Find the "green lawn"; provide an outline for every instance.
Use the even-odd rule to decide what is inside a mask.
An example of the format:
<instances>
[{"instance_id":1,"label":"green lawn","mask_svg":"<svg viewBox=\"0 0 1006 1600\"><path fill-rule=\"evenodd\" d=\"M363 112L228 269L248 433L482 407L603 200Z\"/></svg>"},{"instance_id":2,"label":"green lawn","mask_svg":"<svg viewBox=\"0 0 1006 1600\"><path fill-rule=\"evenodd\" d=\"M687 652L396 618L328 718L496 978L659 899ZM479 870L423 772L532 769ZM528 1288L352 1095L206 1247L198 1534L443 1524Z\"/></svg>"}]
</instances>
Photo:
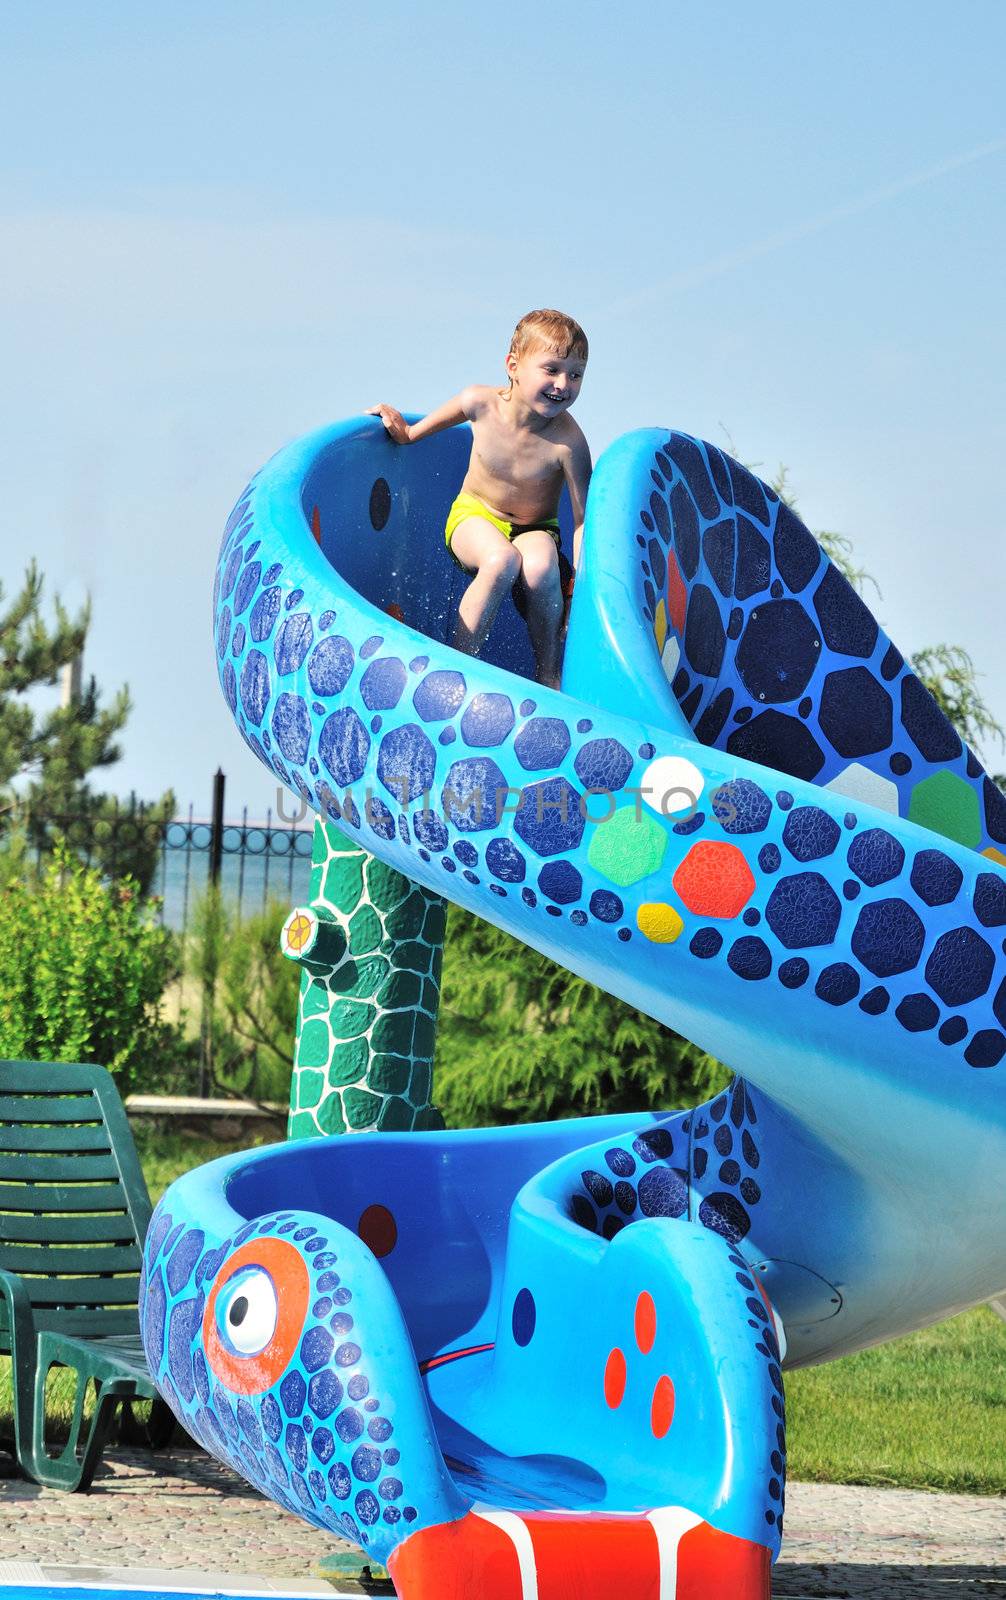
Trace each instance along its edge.
<instances>
[{"instance_id":1,"label":"green lawn","mask_svg":"<svg viewBox=\"0 0 1006 1600\"><path fill-rule=\"evenodd\" d=\"M981 1308L894 1343L818 1367L786 1375L789 1441L789 1474L794 1479L1006 1494L1006 1324L986 1308ZM159 1133L140 1127L137 1142L152 1199L156 1202L169 1182L182 1171L227 1152L230 1146L185 1135ZM11 1432L9 1362L0 1357L0 1439ZM68 1401L58 1390L52 1397L56 1412Z\"/></svg>"},{"instance_id":2,"label":"green lawn","mask_svg":"<svg viewBox=\"0 0 1006 1600\"><path fill-rule=\"evenodd\" d=\"M997 1494L1006 1494L1006 1323L983 1307L885 1346L786 1375L790 1476L796 1479Z\"/></svg>"}]
</instances>

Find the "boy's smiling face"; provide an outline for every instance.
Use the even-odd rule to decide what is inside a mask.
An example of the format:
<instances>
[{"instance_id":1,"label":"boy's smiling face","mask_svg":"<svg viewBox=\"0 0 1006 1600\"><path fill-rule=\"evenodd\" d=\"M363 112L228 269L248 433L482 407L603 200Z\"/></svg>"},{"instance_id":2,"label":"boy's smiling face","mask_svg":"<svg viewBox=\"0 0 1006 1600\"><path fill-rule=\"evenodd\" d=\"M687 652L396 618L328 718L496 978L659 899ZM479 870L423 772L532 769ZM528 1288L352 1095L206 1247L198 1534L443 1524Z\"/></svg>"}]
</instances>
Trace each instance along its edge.
<instances>
[{"instance_id":1,"label":"boy's smiling face","mask_svg":"<svg viewBox=\"0 0 1006 1600\"><path fill-rule=\"evenodd\" d=\"M586 365L584 358L575 355L561 356L553 349L539 346L517 357L512 352L507 356L506 368L514 387L526 405L541 418L554 418L571 406L579 394Z\"/></svg>"}]
</instances>

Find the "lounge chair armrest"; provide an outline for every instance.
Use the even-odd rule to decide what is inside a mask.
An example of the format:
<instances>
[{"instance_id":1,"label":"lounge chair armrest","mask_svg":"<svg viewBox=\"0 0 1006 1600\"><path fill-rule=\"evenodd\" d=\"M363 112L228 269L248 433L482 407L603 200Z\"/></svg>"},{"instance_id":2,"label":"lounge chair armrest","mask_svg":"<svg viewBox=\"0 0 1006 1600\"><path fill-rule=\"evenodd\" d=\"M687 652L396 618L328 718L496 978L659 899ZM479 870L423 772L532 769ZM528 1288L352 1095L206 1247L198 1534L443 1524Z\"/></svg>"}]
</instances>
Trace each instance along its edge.
<instances>
[{"instance_id":1,"label":"lounge chair armrest","mask_svg":"<svg viewBox=\"0 0 1006 1600\"><path fill-rule=\"evenodd\" d=\"M15 1419L20 1415L29 1415L34 1393L37 1361L37 1337L34 1316L28 1291L24 1282L20 1276L0 1267L0 1298L7 1308L13 1380L15 1391Z\"/></svg>"},{"instance_id":2,"label":"lounge chair armrest","mask_svg":"<svg viewBox=\"0 0 1006 1600\"><path fill-rule=\"evenodd\" d=\"M35 1333L34 1317L29 1294L23 1279L19 1275L0 1267L0 1293L8 1308L12 1338L16 1338L19 1332L24 1336L34 1337Z\"/></svg>"}]
</instances>

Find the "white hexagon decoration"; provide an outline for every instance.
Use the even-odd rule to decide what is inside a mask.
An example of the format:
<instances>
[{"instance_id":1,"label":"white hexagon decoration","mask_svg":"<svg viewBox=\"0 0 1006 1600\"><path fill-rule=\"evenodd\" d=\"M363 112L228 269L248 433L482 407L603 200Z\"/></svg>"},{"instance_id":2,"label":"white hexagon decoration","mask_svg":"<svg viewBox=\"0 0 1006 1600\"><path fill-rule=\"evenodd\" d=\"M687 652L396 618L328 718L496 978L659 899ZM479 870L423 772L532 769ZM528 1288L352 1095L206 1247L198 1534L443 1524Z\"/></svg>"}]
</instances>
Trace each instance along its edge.
<instances>
[{"instance_id":1,"label":"white hexagon decoration","mask_svg":"<svg viewBox=\"0 0 1006 1600\"><path fill-rule=\"evenodd\" d=\"M646 769L642 777L643 800L650 809L665 817L695 811L705 786L705 779L699 768L687 758L676 756L665 756L653 760Z\"/></svg>"},{"instance_id":2,"label":"white hexagon decoration","mask_svg":"<svg viewBox=\"0 0 1006 1600\"><path fill-rule=\"evenodd\" d=\"M895 815L899 814L899 798L897 786L894 782L869 769L861 763L852 763L824 786L828 790Z\"/></svg>"},{"instance_id":3,"label":"white hexagon decoration","mask_svg":"<svg viewBox=\"0 0 1006 1600\"><path fill-rule=\"evenodd\" d=\"M677 635L673 633L668 633L661 655L661 665L668 682L672 682L677 672L680 659L680 645Z\"/></svg>"}]
</instances>

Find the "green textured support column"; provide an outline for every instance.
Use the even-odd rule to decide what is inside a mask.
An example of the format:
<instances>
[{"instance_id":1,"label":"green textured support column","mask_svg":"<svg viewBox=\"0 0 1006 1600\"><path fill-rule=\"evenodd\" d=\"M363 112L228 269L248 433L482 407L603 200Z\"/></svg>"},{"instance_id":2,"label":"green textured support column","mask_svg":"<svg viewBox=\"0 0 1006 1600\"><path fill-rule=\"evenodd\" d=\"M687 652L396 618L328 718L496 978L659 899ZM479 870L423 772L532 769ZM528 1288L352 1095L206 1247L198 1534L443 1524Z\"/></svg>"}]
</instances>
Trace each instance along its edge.
<instances>
[{"instance_id":1,"label":"green textured support column","mask_svg":"<svg viewBox=\"0 0 1006 1600\"><path fill-rule=\"evenodd\" d=\"M420 1129L443 1126L431 1103L432 1071L447 903L381 862L320 818L315 825L310 905L291 911L282 933L282 952L303 967L288 1128L290 1138L349 1132Z\"/></svg>"}]
</instances>

